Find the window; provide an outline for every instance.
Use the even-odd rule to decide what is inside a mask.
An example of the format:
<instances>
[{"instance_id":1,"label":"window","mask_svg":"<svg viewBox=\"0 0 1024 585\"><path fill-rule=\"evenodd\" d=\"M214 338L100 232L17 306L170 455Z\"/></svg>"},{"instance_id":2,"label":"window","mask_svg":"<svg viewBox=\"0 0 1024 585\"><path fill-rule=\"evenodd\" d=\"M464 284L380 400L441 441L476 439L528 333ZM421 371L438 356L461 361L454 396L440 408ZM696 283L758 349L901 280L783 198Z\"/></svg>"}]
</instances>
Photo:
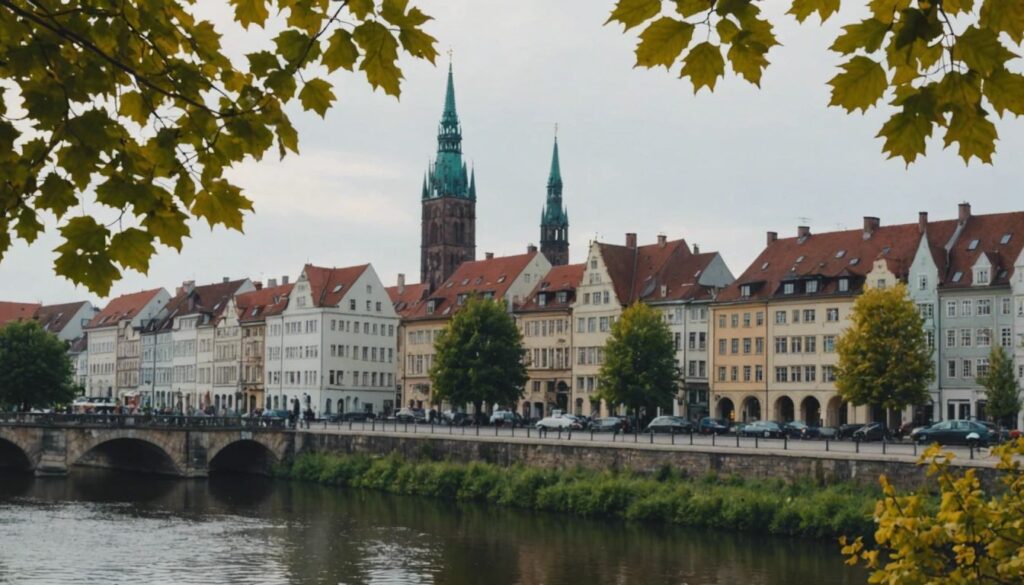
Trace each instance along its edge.
<instances>
[{"instance_id":1,"label":"window","mask_svg":"<svg viewBox=\"0 0 1024 585\"><path fill-rule=\"evenodd\" d=\"M581 317L577 319L577 332L581 333L585 332L585 319Z\"/></svg>"},{"instance_id":2,"label":"window","mask_svg":"<svg viewBox=\"0 0 1024 585\"><path fill-rule=\"evenodd\" d=\"M966 359L962 361L962 366L961 373L963 378L968 378L968 379L972 377L972 369L973 363L969 360Z\"/></svg>"},{"instance_id":3,"label":"window","mask_svg":"<svg viewBox=\"0 0 1024 585\"><path fill-rule=\"evenodd\" d=\"M963 273L960 271L958 271L954 273L953 278L952 277L953 282L960 282L962 279Z\"/></svg>"},{"instance_id":4,"label":"window","mask_svg":"<svg viewBox=\"0 0 1024 585\"><path fill-rule=\"evenodd\" d=\"M791 349L791 353L797 354L798 353L802 353L802 337L793 337L790 341Z\"/></svg>"},{"instance_id":5,"label":"window","mask_svg":"<svg viewBox=\"0 0 1024 585\"><path fill-rule=\"evenodd\" d=\"M978 358L976 364L976 373L977 377L982 378L988 375L989 371L989 358Z\"/></svg>"},{"instance_id":6,"label":"window","mask_svg":"<svg viewBox=\"0 0 1024 585\"><path fill-rule=\"evenodd\" d=\"M929 350L935 350L935 332L931 330L926 330L925 334L926 338L926 344Z\"/></svg>"},{"instance_id":7,"label":"window","mask_svg":"<svg viewBox=\"0 0 1024 585\"><path fill-rule=\"evenodd\" d=\"M743 354L750 354L752 347L752 342L751 338L743 338Z\"/></svg>"},{"instance_id":8,"label":"window","mask_svg":"<svg viewBox=\"0 0 1024 585\"><path fill-rule=\"evenodd\" d=\"M759 311L758 313L757 311L755 318L755 322L757 326L762 326L764 323L764 313Z\"/></svg>"},{"instance_id":9,"label":"window","mask_svg":"<svg viewBox=\"0 0 1024 585\"><path fill-rule=\"evenodd\" d=\"M755 339L755 350L756 354L763 354L764 350L764 338L759 337Z\"/></svg>"},{"instance_id":10,"label":"window","mask_svg":"<svg viewBox=\"0 0 1024 585\"><path fill-rule=\"evenodd\" d=\"M726 368L721 366L719 367L718 368L718 381L723 382L727 381L726 380Z\"/></svg>"},{"instance_id":11,"label":"window","mask_svg":"<svg viewBox=\"0 0 1024 585\"><path fill-rule=\"evenodd\" d=\"M726 317L724 314L720 314L718 320L718 324L720 328L725 328L726 326Z\"/></svg>"},{"instance_id":12,"label":"window","mask_svg":"<svg viewBox=\"0 0 1024 585\"><path fill-rule=\"evenodd\" d=\"M735 354L739 353L739 339L737 338L733 338L730 343L731 353Z\"/></svg>"},{"instance_id":13,"label":"window","mask_svg":"<svg viewBox=\"0 0 1024 585\"><path fill-rule=\"evenodd\" d=\"M813 309L807 309L803 311L803 319L805 323L811 323L815 322L816 318L816 311Z\"/></svg>"},{"instance_id":14,"label":"window","mask_svg":"<svg viewBox=\"0 0 1024 585\"><path fill-rule=\"evenodd\" d=\"M979 347L991 347L991 330L987 328L979 328L976 332L976 345Z\"/></svg>"},{"instance_id":15,"label":"window","mask_svg":"<svg viewBox=\"0 0 1024 585\"><path fill-rule=\"evenodd\" d=\"M918 281L918 288L922 291L927 290L928 284L928 277L925 275L920 275Z\"/></svg>"},{"instance_id":16,"label":"window","mask_svg":"<svg viewBox=\"0 0 1024 585\"><path fill-rule=\"evenodd\" d=\"M804 339L804 349L805 353L816 353L816 336L806 336Z\"/></svg>"},{"instance_id":17,"label":"window","mask_svg":"<svg viewBox=\"0 0 1024 585\"><path fill-rule=\"evenodd\" d=\"M816 382L816 366L812 365L807 365L809 366L804 366L804 380L807 382Z\"/></svg>"},{"instance_id":18,"label":"window","mask_svg":"<svg viewBox=\"0 0 1024 585\"><path fill-rule=\"evenodd\" d=\"M743 285L741 286L741 290L740 292L742 297L749 297L750 295L751 290L750 285Z\"/></svg>"},{"instance_id":19,"label":"window","mask_svg":"<svg viewBox=\"0 0 1024 585\"><path fill-rule=\"evenodd\" d=\"M775 311L775 324L786 324L787 320L787 315L786 311Z\"/></svg>"},{"instance_id":20,"label":"window","mask_svg":"<svg viewBox=\"0 0 1024 585\"><path fill-rule=\"evenodd\" d=\"M830 365L822 366L822 377L823 381L828 382L835 382L835 375L834 366Z\"/></svg>"},{"instance_id":21,"label":"window","mask_svg":"<svg viewBox=\"0 0 1024 585\"><path fill-rule=\"evenodd\" d=\"M599 324L599 328L601 332L607 332L609 329L609 321L608 317L600 317Z\"/></svg>"},{"instance_id":22,"label":"window","mask_svg":"<svg viewBox=\"0 0 1024 585\"><path fill-rule=\"evenodd\" d=\"M721 355L726 355L727 340L723 339L719 339L719 349L718 353Z\"/></svg>"},{"instance_id":23,"label":"window","mask_svg":"<svg viewBox=\"0 0 1024 585\"><path fill-rule=\"evenodd\" d=\"M800 310L793 310L792 315L792 321L794 324L800 322Z\"/></svg>"},{"instance_id":24,"label":"window","mask_svg":"<svg viewBox=\"0 0 1024 585\"><path fill-rule=\"evenodd\" d=\"M949 329L946 333L946 347L951 348L956 346L956 329Z\"/></svg>"},{"instance_id":25,"label":"window","mask_svg":"<svg viewBox=\"0 0 1024 585\"><path fill-rule=\"evenodd\" d=\"M610 296L609 291L604 291L603 294L603 303L605 304L609 304L610 300Z\"/></svg>"},{"instance_id":26,"label":"window","mask_svg":"<svg viewBox=\"0 0 1024 585\"><path fill-rule=\"evenodd\" d=\"M930 303L918 303L918 309L919 313L924 320L929 320L934 318L934 305Z\"/></svg>"},{"instance_id":27,"label":"window","mask_svg":"<svg viewBox=\"0 0 1024 585\"><path fill-rule=\"evenodd\" d=\"M952 378L957 377L957 369L955 360L947 360L947 377Z\"/></svg>"},{"instance_id":28,"label":"window","mask_svg":"<svg viewBox=\"0 0 1024 585\"><path fill-rule=\"evenodd\" d=\"M734 382L738 381L738 366L732 366L730 369L730 380Z\"/></svg>"},{"instance_id":29,"label":"window","mask_svg":"<svg viewBox=\"0 0 1024 585\"><path fill-rule=\"evenodd\" d=\"M739 315L737 314L732 314L730 317L731 327L736 329L739 325Z\"/></svg>"},{"instance_id":30,"label":"window","mask_svg":"<svg viewBox=\"0 0 1024 585\"><path fill-rule=\"evenodd\" d=\"M829 322L839 322L839 308L826 308L826 320Z\"/></svg>"},{"instance_id":31,"label":"window","mask_svg":"<svg viewBox=\"0 0 1024 585\"><path fill-rule=\"evenodd\" d=\"M794 293L794 283L789 282L791 283L785 283L784 286L784 294L789 295Z\"/></svg>"},{"instance_id":32,"label":"window","mask_svg":"<svg viewBox=\"0 0 1024 585\"><path fill-rule=\"evenodd\" d=\"M986 316L991 315L991 299L980 299L977 301L976 314L978 316Z\"/></svg>"},{"instance_id":33,"label":"window","mask_svg":"<svg viewBox=\"0 0 1024 585\"><path fill-rule=\"evenodd\" d=\"M967 249L970 250L975 250L977 247L979 243L979 239L973 239L969 244Z\"/></svg>"},{"instance_id":34,"label":"window","mask_svg":"<svg viewBox=\"0 0 1024 585\"><path fill-rule=\"evenodd\" d=\"M972 343L972 330L968 329L961 329L961 347L971 347Z\"/></svg>"},{"instance_id":35,"label":"window","mask_svg":"<svg viewBox=\"0 0 1024 585\"><path fill-rule=\"evenodd\" d=\"M1009 243L1012 237L1012 233L1005 233L1007 234L1003 234L1000 240L1000 244L1004 245Z\"/></svg>"},{"instance_id":36,"label":"window","mask_svg":"<svg viewBox=\"0 0 1024 585\"><path fill-rule=\"evenodd\" d=\"M972 300L962 300L961 303L961 316L968 317L972 315L972 307L973 303Z\"/></svg>"},{"instance_id":37,"label":"window","mask_svg":"<svg viewBox=\"0 0 1024 585\"><path fill-rule=\"evenodd\" d=\"M1008 296L1001 299L1001 315L1009 315L1011 312L1011 300Z\"/></svg>"},{"instance_id":38,"label":"window","mask_svg":"<svg viewBox=\"0 0 1024 585\"><path fill-rule=\"evenodd\" d=\"M957 312L956 308L957 306L955 301L946 301L946 317L957 317Z\"/></svg>"},{"instance_id":39,"label":"window","mask_svg":"<svg viewBox=\"0 0 1024 585\"><path fill-rule=\"evenodd\" d=\"M818 292L818 281L814 280L806 281L805 288L806 293L814 293Z\"/></svg>"},{"instance_id":40,"label":"window","mask_svg":"<svg viewBox=\"0 0 1024 585\"><path fill-rule=\"evenodd\" d=\"M775 368L775 381L778 383L783 383L788 382L788 367L783 366Z\"/></svg>"},{"instance_id":41,"label":"window","mask_svg":"<svg viewBox=\"0 0 1024 585\"><path fill-rule=\"evenodd\" d=\"M801 366L792 366L790 369L791 382L802 382L802 370Z\"/></svg>"},{"instance_id":42,"label":"window","mask_svg":"<svg viewBox=\"0 0 1024 585\"><path fill-rule=\"evenodd\" d=\"M831 335L823 336L823 353L834 353L835 349L835 336Z\"/></svg>"},{"instance_id":43,"label":"window","mask_svg":"<svg viewBox=\"0 0 1024 585\"><path fill-rule=\"evenodd\" d=\"M849 292L849 278L840 278L838 284L838 288L839 292Z\"/></svg>"},{"instance_id":44,"label":"window","mask_svg":"<svg viewBox=\"0 0 1024 585\"><path fill-rule=\"evenodd\" d=\"M1007 327L1003 327L1001 330L1001 338L1000 345L1003 347L1008 348L1012 346L1012 332L1011 328Z\"/></svg>"},{"instance_id":45,"label":"window","mask_svg":"<svg viewBox=\"0 0 1024 585\"><path fill-rule=\"evenodd\" d=\"M786 337L775 337L775 353L787 353L788 349L788 342Z\"/></svg>"},{"instance_id":46,"label":"window","mask_svg":"<svg viewBox=\"0 0 1024 585\"><path fill-rule=\"evenodd\" d=\"M760 382L764 380L763 366L759 365L755 365L755 381Z\"/></svg>"},{"instance_id":47,"label":"window","mask_svg":"<svg viewBox=\"0 0 1024 585\"><path fill-rule=\"evenodd\" d=\"M990 283L990 273L988 269L979 269L976 271L974 280L975 280L974 284L979 285L986 285Z\"/></svg>"},{"instance_id":48,"label":"window","mask_svg":"<svg viewBox=\"0 0 1024 585\"><path fill-rule=\"evenodd\" d=\"M750 382L751 380L752 369L751 366L743 366L743 382Z\"/></svg>"},{"instance_id":49,"label":"window","mask_svg":"<svg viewBox=\"0 0 1024 585\"><path fill-rule=\"evenodd\" d=\"M751 315L749 312L743 314L743 326L746 327L750 327L751 325Z\"/></svg>"},{"instance_id":50,"label":"window","mask_svg":"<svg viewBox=\"0 0 1024 585\"><path fill-rule=\"evenodd\" d=\"M690 332L688 338L688 346L690 350L696 350L696 342L697 336L696 332Z\"/></svg>"},{"instance_id":51,"label":"window","mask_svg":"<svg viewBox=\"0 0 1024 585\"><path fill-rule=\"evenodd\" d=\"M835 254L835 258L838 259L843 258L845 255L846 251L842 249L839 249Z\"/></svg>"},{"instance_id":52,"label":"window","mask_svg":"<svg viewBox=\"0 0 1024 585\"><path fill-rule=\"evenodd\" d=\"M583 298L583 304L590 304L590 293L584 293Z\"/></svg>"}]
</instances>

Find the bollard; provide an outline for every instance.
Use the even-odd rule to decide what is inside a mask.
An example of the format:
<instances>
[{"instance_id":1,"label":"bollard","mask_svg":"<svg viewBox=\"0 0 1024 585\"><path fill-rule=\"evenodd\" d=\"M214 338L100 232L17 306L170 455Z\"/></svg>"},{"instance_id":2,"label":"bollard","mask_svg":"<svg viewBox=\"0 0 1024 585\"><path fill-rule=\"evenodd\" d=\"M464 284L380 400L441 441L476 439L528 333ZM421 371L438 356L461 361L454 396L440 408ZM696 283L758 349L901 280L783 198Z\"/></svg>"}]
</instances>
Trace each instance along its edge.
<instances>
[{"instance_id":1,"label":"bollard","mask_svg":"<svg viewBox=\"0 0 1024 585\"><path fill-rule=\"evenodd\" d=\"M511 435L513 439L515 436L515 430L516 426L514 422L511 427Z\"/></svg>"},{"instance_id":2,"label":"bollard","mask_svg":"<svg viewBox=\"0 0 1024 585\"><path fill-rule=\"evenodd\" d=\"M527 436L528 440L530 438L531 428L528 424L527 426Z\"/></svg>"},{"instance_id":3,"label":"bollard","mask_svg":"<svg viewBox=\"0 0 1024 585\"><path fill-rule=\"evenodd\" d=\"M413 426L413 434L416 434L418 425L416 421L414 419Z\"/></svg>"},{"instance_id":4,"label":"bollard","mask_svg":"<svg viewBox=\"0 0 1024 585\"><path fill-rule=\"evenodd\" d=\"M496 423L494 428L495 434L496 438L498 435L498 426Z\"/></svg>"},{"instance_id":5,"label":"bollard","mask_svg":"<svg viewBox=\"0 0 1024 585\"><path fill-rule=\"evenodd\" d=\"M375 419L371 421L371 430L374 431L375 431Z\"/></svg>"},{"instance_id":6,"label":"bollard","mask_svg":"<svg viewBox=\"0 0 1024 585\"><path fill-rule=\"evenodd\" d=\"M409 422L405 422L404 432L408 433Z\"/></svg>"},{"instance_id":7,"label":"bollard","mask_svg":"<svg viewBox=\"0 0 1024 585\"><path fill-rule=\"evenodd\" d=\"M887 451L887 442L884 437L882 440L882 454L885 455Z\"/></svg>"},{"instance_id":8,"label":"bollard","mask_svg":"<svg viewBox=\"0 0 1024 585\"><path fill-rule=\"evenodd\" d=\"M737 431L736 438L736 447L739 447L740 445L740 436L738 432Z\"/></svg>"},{"instance_id":9,"label":"bollard","mask_svg":"<svg viewBox=\"0 0 1024 585\"><path fill-rule=\"evenodd\" d=\"M759 436L755 435L755 448L756 450L759 446Z\"/></svg>"},{"instance_id":10,"label":"bollard","mask_svg":"<svg viewBox=\"0 0 1024 585\"><path fill-rule=\"evenodd\" d=\"M476 428L476 436L479 436L480 430L479 423L477 423Z\"/></svg>"},{"instance_id":11,"label":"bollard","mask_svg":"<svg viewBox=\"0 0 1024 585\"><path fill-rule=\"evenodd\" d=\"M916 440L913 444L913 451L915 458L917 455L917 444Z\"/></svg>"},{"instance_id":12,"label":"bollard","mask_svg":"<svg viewBox=\"0 0 1024 585\"><path fill-rule=\"evenodd\" d=\"M860 450L859 448L860 442L859 440L855 440L855 452L859 454Z\"/></svg>"},{"instance_id":13,"label":"bollard","mask_svg":"<svg viewBox=\"0 0 1024 585\"><path fill-rule=\"evenodd\" d=\"M561 427L559 427L558 430L558 439L561 439Z\"/></svg>"},{"instance_id":14,"label":"bollard","mask_svg":"<svg viewBox=\"0 0 1024 585\"><path fill-rule=\"evenodd\" d=\"M783 437L784 441L784 450L788 450L788 435L784 435Z\"/></svg>"},{"instance_id":15,"label":"bollard","mask_svg":"<svg viewBox=\"0 0 1024 585\"><path fill-rule=\"evenodd\" d=\"M349 424L349 431L353 430L352 429L352 422L350 419Z\"/></svg>"},{"instance_id":16,"label":"bollard","mask_svg":"<svg viewBox=\"0 0 1024 585\"><path fill-rule=\"evenodd\" d=\"M650 444L653 444L654 442L654 432L652 431L648 434L650 434Z\"/></svg>"},{"instance_id":17,"label":"bollard","mask_svg":"<svg viewBox=\"0 0 1024 585\"><path fill-rule=\"evenodd\" d=\"M671 435L671 444L674 445L675 445L675 434L677 434L673 431Z\"/></svg>"},{"instance_id":18,"label":"bollard","mask_svg":"<svg viewBox=\"0 0 1024 585\"><path fill-rule=\"evenodd\" d=\"M713 447L716 446L716 441L717 433L712 433L712 445Z\"/></svg>"},{"instance_id":19,"label":"bollard","mask_svg":"<svg viewBox=\"0 0 1024 585\"><path fill-rule=\"evenodd\" d=\"M829 440L827 437L825 440L825 451L828 452L829 450Z\"/></svg>"},{"instance_id":20,"label":"bollard","mask_svg":"<svg viewBox=\"0 0 1024 585\"><path fill-rule=\"evenodd\" d=\"M693 432L691 429L691 432L689 434L689 442L692 447L693 443Z\"/></svg>"},{"instance_id":21,"label":"bollard","mask_svg":"<svg viewBox=\"0 0 1024 585\"><path fill-rule=\"evenodd\" d=\"M974 458L974 446L972 443L969 447L970 459L973 460Z\"/></svg>"},{"instance_id":22,"label":"bollard","mask_svg":"<svg viewBox=\"0 0 1024 585\"><path fill-rule=\"evenodd\" d=\"M634 433L634 442L637 443L638 441L638 433Z\"/></svg>"},{"instance_id":23,"label":"bollard","mask_svg":"<svg viewBox=\"0 0 1024 585\"><path fill-rule=\"evenodd\" d=\"M449 434L451 435L453 434L454 424L449 424Z\"/></svg>"},{"instance_id":24,"label":"bollard","mask_svg":"<svg viewBox=\"0 0 1024 585\"><path fill-rule=\"evenodd\" d=\"M572 428L570 427L567 432L567 440L570 440L571 442L572 434Z\"/></svg>"},{"instance_id":25,"label":"bollard","mask_svg":"<svg viewBox=\"0 0 1024 585\"><path fill-rule=\"evenodd\" d=\"M591 443L594 439L594 431L592 427L590 430L590 437Z\"/></svg>"}]
</instances>

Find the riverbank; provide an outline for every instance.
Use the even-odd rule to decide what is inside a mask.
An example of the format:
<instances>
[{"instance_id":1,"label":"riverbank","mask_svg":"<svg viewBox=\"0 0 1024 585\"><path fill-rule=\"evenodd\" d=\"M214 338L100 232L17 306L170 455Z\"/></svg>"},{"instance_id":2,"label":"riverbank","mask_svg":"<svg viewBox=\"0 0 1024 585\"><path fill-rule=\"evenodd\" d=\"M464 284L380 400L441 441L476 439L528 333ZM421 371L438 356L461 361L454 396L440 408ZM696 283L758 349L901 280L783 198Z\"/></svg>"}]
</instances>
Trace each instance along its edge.
<instances>
[{"instance_id":1,"label":"riverbank","mask_svg":"<svg viewBox=\"0 0 1024 585\"><path fill-rule=\"evenodd\" d=\"M298 455L290 465L275 467L277 477L322 484L376 490L391 493L506 506L530 510L556 512L585 517L605 517L733 531L807 537L869 536L873 529L872 514L880 490L840 483L822 486L807 482L786 482L779 480L746 480L733 476L708 475L698 478L685 477L666 466L653 475L582 469L542 469L515 465L506 467L488 463L416 460L393 456L379 457L317 453Z\"/></svg>"}]
</instances>

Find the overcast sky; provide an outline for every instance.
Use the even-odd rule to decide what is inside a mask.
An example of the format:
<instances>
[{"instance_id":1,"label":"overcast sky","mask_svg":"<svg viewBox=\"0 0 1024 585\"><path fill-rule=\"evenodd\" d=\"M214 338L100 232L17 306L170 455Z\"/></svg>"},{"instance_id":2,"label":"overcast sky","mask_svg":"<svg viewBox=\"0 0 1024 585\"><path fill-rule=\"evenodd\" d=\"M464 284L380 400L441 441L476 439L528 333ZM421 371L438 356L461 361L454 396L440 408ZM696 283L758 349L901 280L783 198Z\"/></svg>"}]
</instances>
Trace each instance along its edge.
<instances>
[{"instance_id":1,"label":"overcast sky","mask_svg":"<svg viewBox=\"0 0 1024 585\"><path fill-rule=\"evenodd\" d=\"M762 249L767 229L789 237L804 220L817 232L860 226L863 215L879 215L883 223L913 222L922 209L935 218L955 217L957 202L970 201L976 214L1020 209L1024 125L1011 118L998 123L1001 136L994 166L965 163L934 139L929 156L907 170L901 161L886 161L875 135L886 116L878 111L862 117L827 107L829 78L837 61L826 49L839 27L854 18L849 12L825 25L796 25L791 18L774 14L782 47L773 48L761 90L730 76L715 91L694 96L690 83L676 79L677 71L633 69L635 35L603 24L613 0L421 1L417 3L437 19L427 26L444 52L452 46L458 111L462 123L464 156L477 169L477 253L513 254L538 241L554 124L558 123L564 198L570 214L571 260L580 263L592 238L622 244L625 232L637 232L641 243L652 242L660 232L719 252L738 276ZM301 155L244 164L231 174L255 202L256 212L247 218L245 234L196 225L181 254L161 247L148 275L129 272L113 287L112 296L158 285L172 290L184 280L211 282L224 276L262 280L287 274L295 278L305 262L337 267L371 262L387 285L403 272L411 283L419 278L420 190L423 174L436 148L436 129L443 103L447 55L436 65L405 59L402 100L371 92L365 78L342 72L331 76L339 101L325 119L296 110L292 117L300 132ZM51 273L55 238L44 236L30 247L19 241L0 264L0 299L54 303L96 297ZM238 50L253 40L238 33L226 39Z\"/></svg>"}]
</instances>

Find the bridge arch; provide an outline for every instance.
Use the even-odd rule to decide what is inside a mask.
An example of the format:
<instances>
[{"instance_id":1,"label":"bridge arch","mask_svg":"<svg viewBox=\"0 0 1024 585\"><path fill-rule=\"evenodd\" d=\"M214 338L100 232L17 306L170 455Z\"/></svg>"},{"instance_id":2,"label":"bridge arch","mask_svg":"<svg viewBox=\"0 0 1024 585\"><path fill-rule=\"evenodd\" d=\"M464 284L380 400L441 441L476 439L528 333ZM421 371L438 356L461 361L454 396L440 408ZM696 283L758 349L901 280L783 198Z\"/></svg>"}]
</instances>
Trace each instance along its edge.
<instances>
[{"instance_id":1,"label":"bridge arch","mask_svg":"<svg viewBox=\"0 0 1024 585\"><path fill-rule=\"evenodd\" d=\"M208 473L229 472L269 475L273 466L279 462L280 458L271 447L254 438L248 439L239 439L224 445L210 455L208 462Z\"/></svg>"},{"instance_id":2,"label":"bridge arch","mask_svg":"<svg viewBox=\"0 0 1024 585\"><path fill-rule=\"evenodd\" d=\"M0 469L23 471L30 471L34 466L28 451L16 442L0 437Z\"/></svg>"},{"instance_id":3,"label":"bridge arch","mask_svg":"<svg viewBox=\"0 0 1024 585\"><path fill-rule=\"evenodd\" d=\"M142 438L125 436L117 436L98 440L90 445L83 446L76 453L69 449L67 460L68 466L88 466L165 475L184 475L181 467L163 446Z\"/></svg>"}]
</instances>

